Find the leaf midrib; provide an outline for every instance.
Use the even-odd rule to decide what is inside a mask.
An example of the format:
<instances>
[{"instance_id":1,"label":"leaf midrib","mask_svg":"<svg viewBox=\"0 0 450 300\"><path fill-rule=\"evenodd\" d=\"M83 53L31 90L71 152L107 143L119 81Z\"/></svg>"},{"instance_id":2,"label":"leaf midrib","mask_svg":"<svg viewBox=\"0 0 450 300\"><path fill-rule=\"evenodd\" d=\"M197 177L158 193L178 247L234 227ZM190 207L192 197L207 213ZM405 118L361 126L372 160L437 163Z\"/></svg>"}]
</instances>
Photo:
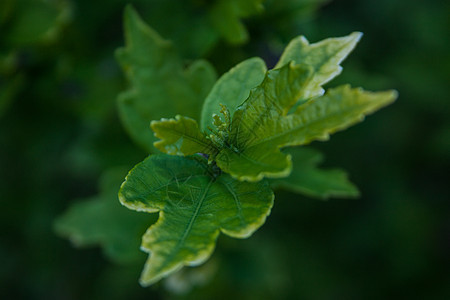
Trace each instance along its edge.
<instances>
[{"instance_id":1,"label":"leaf midrib","mask_svg":"<svg viewBox=\"0 0 450 300\"><path fill-rule=\"evenodd\" d=\"M189 234L192 229L194 223L198 216L207 194L213 182L213 178L212 180L211 178L206 187L205 190L197 204L197 205L188 223L186 228L183 233L183 234L179 240L171 253L165 260L165 262L161 268L164 269L165 267L176 255L185 242Z\"/></svg>"},{"instance_id":2,"label":"leaf midrib","mask_svg":"<svg viewBox=\"0 0 450 300\"><path fill-rule=\"evenodd\" d=\"M189 234L192 229L194 223L198 216L207 194L213 182L213 178L212 180L211 178L206 187L205 190L197 204L197 205L182 235L168 257L164 260L164 262L160 267L160 269L165 269L166 265L171 262L185 242Z\"/></svg>"},{"instance_id":3,"label":"leaf midrib","mask_svg":"<svg viewBox=\"0 0 450 300\"><path fill-rule=\"evenodd\" d=\"M184 232L182 237L181 238L178 242L176 248L175 246L176 251L174 252L178 252L179 249L186 239L190 232L194 223L198 216L207 194L213 182L213 178L212 180L211 178L206 187L205 190L197 204L197 205L193 214L191 217L187 227Z\"/></svg>"}]
</instances>

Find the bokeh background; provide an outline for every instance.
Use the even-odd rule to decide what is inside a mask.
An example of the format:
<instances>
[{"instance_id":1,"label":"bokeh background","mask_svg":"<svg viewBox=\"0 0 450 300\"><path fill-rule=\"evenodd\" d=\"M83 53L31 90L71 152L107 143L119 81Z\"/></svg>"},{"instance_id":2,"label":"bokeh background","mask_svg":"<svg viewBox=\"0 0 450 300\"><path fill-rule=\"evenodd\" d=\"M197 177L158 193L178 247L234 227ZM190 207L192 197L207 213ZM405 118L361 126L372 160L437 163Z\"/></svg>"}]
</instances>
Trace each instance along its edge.
<instances>
[{"instance_id":1,"label":"bokeh background","mask_svg":"<svg viewBox=\"0 0 450 300\"><path fill-rule=\"evenodd\" d=\"M1 0L0 10L0 298L5 299L355 299L450 299L450 205L449 184L450 126L448 89L450 85L450 6L447 1L433 0L337 0L329 2L320 0L265 0L265 11L241 18L249 36L231 36L212 20L210 7L217 1L195 0L108 0ZM363 123L335 135L326 143L315 142L312 146L323 151L327 157L324 167L344 167L363 193L359 200L334 199L324 202L281 191L277 192L275 205L265 225L248 240L236 240L221 236L211 261L203 267L189 269L173 278L149 288L141 288L137 281L146 255L142 253L135 263L116 263L99 247L75 248L70 241L55 232L54 221L76 202L96 200L103 186L98 182L118 166L128 169L148 155L132 142L124 130L117 115L116 97L128 85L114 57L114 49L123 46L122 14L126 3L132 3L144 19L165 38L172 39L185 60L207 58L221 74L240 61L253 56L261 56L272 67L288 40L303 33L311 42L356 31L364 32L363 39L344 64L344 72L330 86L346 83L372 90L396 88L400 96L396 103L367 118Z\"/></svg>"}]
</instances>

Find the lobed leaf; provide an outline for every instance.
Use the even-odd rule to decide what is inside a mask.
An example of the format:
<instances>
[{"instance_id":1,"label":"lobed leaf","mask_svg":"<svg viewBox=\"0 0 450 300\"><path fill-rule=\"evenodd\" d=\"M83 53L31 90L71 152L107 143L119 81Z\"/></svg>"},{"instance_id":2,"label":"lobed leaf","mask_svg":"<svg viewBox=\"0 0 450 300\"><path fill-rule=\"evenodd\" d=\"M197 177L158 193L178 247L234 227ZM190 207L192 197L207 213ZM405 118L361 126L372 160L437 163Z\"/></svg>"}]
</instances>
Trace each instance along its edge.
<instances>
[{"instance_id":1,"label":"lobed leaf","mask_svg":"<svg viewBox=\"0 0 450 300\"><path fill-rule=\"evenodd\" d=\"M282 188L297 193L326 200L331 197L344 197L346 198L359 196L359 192L356 186L348 180L348 176L345 171L338 169L320 169L316 166L323 161L323 155L318 151L305 147L289 148L287 151L292 157L293 163L293 169L291 173L288 177L270 180L272 188Z\"/></svg>"},{"instance_id":2,"label":"lobed leaf","mask_svg":"<svg viewBox=\"0 0 450 300\"><path fill-rule=\"evenodd\" d=\"M302 64L310 66L313 70L313 75L305 89L304 95L302 96L304 100L322 95L324 92L322 86L341 73L342 69L340 64L356 46L363 34L359 32L355 32L347 36L336 38L329 38L316 43L310 44L304 36L300 36L292 40L285 49L275 68L280 68L293 61L296 64Z\"/></svg>"},{"instance_id":3,"label":"lobed leaf","mask_svg":"<svg viewBox=\"0 0 450 300\"><path fill-rule=\"evenodd\" d=\"M197 122L192 119L178 115L173 119L163 119L160 121L151 121L151 127L154 132L156 137L160 138L160 140L154 143L154 146L162 152L173 155L191 155L197 153L214 154L218 151L212 142L206 138L204 134L199 130Z\"/></svg>"},{"instance_id":4,"label":"lobed leaf","mask_svg":"<svg viewBox=\"0 0 450 300\"><path fill-rule=\"evenodd\" d=\"M129 5L125 11L125 25L126 47L119 49L116 53L117 58L127 75L132 87L127 91L121 94L118 99L119 114L124 125L132 138L149 152L157 150L152 146L155 139L149 127L150 121L172 116L180 112L189 117L197 118L201 115L199 109L203 100L209 92L216 79L216 75L212 66L208 62L201 60L195 62L185 70L183 62L176 52L172 44L159 36L155 31L142 21L136 12Z\"/></svg>"},{"instance_id":5,"label":"lobed leaf","mask_svg":"<svg viewBox=\"0 0 450 300\"><path fill-rule=\"evenodd\" d=\"M271 70L267 73L262 83L250 93L249 97L238 109L235 113L231 124L230 137L228 143L230 147L222 149L216 157L217 165L223 170L240 180L258 181L265 176L274 177L285 177L291 172L291 158L278 151L271 151L265 147L251 147L270 136L276 136L286 130L286 126L281 124L282 119L301 96L303 89L307 84L312 72L311 68L303 65L295 65L291 63L279 69ZM276 143L268 146L277 148Z\"/></svg>"},{"instance_id":6,"label":"lobed leaf","mask_svg":"<svg viewBox=\"0 0 450 300\"><path fill-rule=\"evenodd\" d=\"M185 265L198 265L205 261L212 253L220 231L233 237L240 238L248 237L263 224L273 204L273 194L267 182L263 181L253 183L236 181L226 174L215 176L206 160L198 156L185 157L161 155L155 155L149 157L130 171L119 192L120 201L129 208L134 210L152 212L160 211L157 223L151 226L143 237L141 248L150 255L144 268L140 281L142 285L149 285L174 272Z\"/></svg>"}]
</instances>

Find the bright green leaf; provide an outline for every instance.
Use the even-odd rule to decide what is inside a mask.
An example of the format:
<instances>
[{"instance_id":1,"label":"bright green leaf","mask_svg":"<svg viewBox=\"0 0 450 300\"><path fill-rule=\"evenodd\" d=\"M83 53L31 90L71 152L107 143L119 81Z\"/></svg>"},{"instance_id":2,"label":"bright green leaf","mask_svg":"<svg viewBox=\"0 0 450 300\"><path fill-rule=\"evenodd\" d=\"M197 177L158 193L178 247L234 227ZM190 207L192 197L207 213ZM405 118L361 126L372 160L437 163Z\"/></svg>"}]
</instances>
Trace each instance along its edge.
<instances>
[{"instance_id":1,"label":"bright green leaf","mask_svg":"<svg viewBox=\"0 0 450 300\"><path fill-rule=\"evenodd\" d=\"M321 170L316 168L322 159L318 153L307 149L297 149L292 152L295 159L295 170L289 178L292 170L292 155L280 151L283 147L304 145L316 140L327 140L331 134L363 120L365 116L393 102L397 96L396 91L366 92L359 88L353 89L347 85L332 89L323 95L322 85L329 81L341 71L340 63L353 48L361 36L358 32L347 37L327 40L311 45L303 38L297 39L288 47L276 68L266 72L265 63L258 59L250 59L239 65L221 78L210 93L203 107L201 129L194 119L177 115L175 119L164 119L152 122L152 128L159 139L154 146L167 153L178 155L209 154L209 162L202 155L192 156L151 156L131 170L119 193L120 202L131 209L148 212L160 212L158 221L148 229L144 236L141 248L150 254L141 277L141 284L149 285L174 272L185 265L196 265L205 261L211 254L220 231L234 237L247 237L263 224L273 203L273 194L264 177L287 178L274 180L273 185L287 188L297 192L326 199L332 196L358 196L358 191L341 170ZM215 114L219 107L221 115Z\"/></svg>"},{"instance_id":2,"label":"bright green leaf","mask_svg":"<svg viewBox=\"0 0 450 300\"><path fill-rule=\"evenodd\" d=\"M219 171L210 166L205 159L199 156L186 157L162 155L152 155L131 170L120 190L119 197L122 203L129 208L139 211L154 212L160 211L157 223L150 227L144 236L141 248L150 254L140 280L142 285L149 285L187 265L198 265L204 262L212 253L220 231L230 236L238 238L247 238L264 223L273 203L273 194L267 182L263 181L252 183L238 181L225 174L219 176Z\"/></svg>"},{"instance_id":3,"label":"bright green leaf","mask_svg":"<svg viewBox=\"0 0 450 300\"><path fill-rule=\"evenodd\" d=\"M189 117L199 119L202 102L211 88L216 78L215 72L211 65L205 61L197 61L185 70L183 62L170 42L163 39L152 29L142 21L136 12L129 5L125 12L125 24L126 46L117 51L117 58L125 71L131 84L131 88L119 96L118 103L120 116L125 127L135 141L150 152L154 152L153 143L155 139L149 127L150 121L172 116L180 112Z\"/></svg>"},{"instance_id":4,"label":"bright green leaf","mask_svg":"<svg viewBox=\"0 0 450 300\"><path fill-rule=\"evenodd\" d=\"M253 85L260 80L261 73L264 67L264 63L256 59L246 61L222 77L212 90L204 106L202 122L203 130L210 124L214 124L209 137L219 151L216 156L214 151L212 158L222 170L239 180L257 181L265 177L279 178L288 176L292 169L291 157L279 151L282 147L308 144L314 140L327 140L330 134L361 121L366 115L394 101L397 96L395 91L391 91L375 93L365 92L361 89L352 89L348 86L332 89L325 95L319 96L323 91L321 86L341 72L340 63L355 46L362 34L354 33L346 37L329 39L310 45L304 37L295 40L290 44L280 60L279 65L284 65L267 72L261 84L252 89ZM167 153L182 154L180 143L186 143L185 148L191 148L193 144L184 140L185 136L195 137L197 146L191 149L198 150L203 143L198 143L201 135L194 124L187 130L177 130L177 136L165 138L163 133L160 137L164 140L156 144L162 145ZM221 110L225 120L212 113L214 105L221 104L222 98L225 103ZM248 92L248 98L235 110L236 104L240 103ZM253 65L256 69L255 73L250 72ZM246 74L253 75L243 79ZM240 87L239 81L244 82Z\"/></svg>"},{"instance_id":5,"label":"bright green leaf","mask_svg":"<svg viewBox=\"0 0 450 300\"><path fill-rule=\"evenodd\" d=\"M211 127L214 121L213 115L219 110L221 104L225 105L228 109L231 117L238 106L247 99L251 89L259 85L262 81L267 70L265 63L261 58L252 58L242 62L223 75L216 83L207 97L203 105L200 127L203 131L207 131L209 125Z\"/></svg>"},{"instance_id":6,"label":"bright green leaf","mask_svg":"<svg viewBox=\"0 0 450 300\"><path fill-rule=\"evenodd\" d=\"M250 94L249 98L235 113L231 126L230 139L227 143L231 146L222 150L216 158L217 164L224 171L241 180L257 181L265 176L272 177L285 177L290 173L291 165L290 156L281 153L279 149L286 146L304 145L316 140L327 140L330 134L348 127L363 120L365 115L369 114L393 102L397 96L396 91L376 92L366 92L361 89L351 89L348 85L329 90L325 95L302 104L292 113L288 112L300 95L305 84L304 76L308 77L310 73L300 65L287 65L280 69L269 71L263 83ZM302 82L303 86L297 83Z\"/></svg>"},{"instance_id":7,"label":"bright green leaf","mask_svg":"<svg viewBox=\"0 0 450 300\"><path fill-rule=\"evenodd\" d=\"M100 182L100 194L87 200L76 202L62 215L55 221L55 230L59 235L67 237L71 240L73 244L79 247L84 247L98 245L102 246L106 255L113 260L118 262L127 263L139 261L142 257L139 247L141 241L141 237L149 225L155 222L156 217L146 214L137 214L123 207L118 200L117 191L125 173L123 168L106 171L102 176Z\"/></svg>"},{"instance_id":8,"label":"bright green leaf","mask_svg":"<svg viewBox=\"0 0 450 300\"><path fill-rule=\"evenodd\" d=\"M338 38L329 38L313 44L309 44L308 40L304 36L300 36L292 40L286 48L275 68L280 68L292 61L298 64L304 64L313 68L313 76L310 80L309 84L305 87L305 91L303 96L303 100L322 95L324 91L322 85L328 82L341 73L342 69L340 64L354 48L362 36L361 32L355 32L347 36Z\"/></svg>"},{"instance_id":9,"label":"bright green leaf","mask_svg":"<svg viewBox=\"0 0 450 300\"><path fill-rule=\"evenodd\" d=\"M249 98L238 108L233 117L229 139L225 144L231 146L223 148L216 158L217 163L220 168L240 180L258 181L265 176L274 177L285 177L291 172L291 158L278 151L270 151L271 147L279 148L271 141L267 144L260 145L267 137L275 137L287 129L288 124L283 126L281 122L300 96L311 75L311 69L301 65L294 66L290 64L280 69L270 70L260 85L251 92ZM259 147L252 147L255 143Z\"/></svg>"},{"instance_id":10,"label":"bright green leaf","mask_svg":"<svg viewBox=\"0 0 450 300\"><path fill-rule=\"evenodd\" d=\"M320 169L317 167L323 160L323 155L319 152L310 148L300 147L292 148L287 151L292 157L293 165L293 169L289 177L271 180L271 186L275 188L282 188L305 195L322 199L327 199L331 197L355 197L359 196L359 192L356 186L349 181L345 171L338 169Z\"/></svg>"},{"instance_id":11,"label":"bright green leaf","mask_svg":"<svg viewBox=\"0 0 450 300\"><path fill-rule=\"evenodd\" d=\"M154 132L156 137L160 138L160 140L154 143L154 146L162 152L173 155L191 155L197 153L212 154L216 154L218 150L214 146L211 141L207 139L203 133L199 130L197 122L193 119L177 115L174 119L163 119L160 121L151 121L151 127Z\"/></svg>"}]
</instances>

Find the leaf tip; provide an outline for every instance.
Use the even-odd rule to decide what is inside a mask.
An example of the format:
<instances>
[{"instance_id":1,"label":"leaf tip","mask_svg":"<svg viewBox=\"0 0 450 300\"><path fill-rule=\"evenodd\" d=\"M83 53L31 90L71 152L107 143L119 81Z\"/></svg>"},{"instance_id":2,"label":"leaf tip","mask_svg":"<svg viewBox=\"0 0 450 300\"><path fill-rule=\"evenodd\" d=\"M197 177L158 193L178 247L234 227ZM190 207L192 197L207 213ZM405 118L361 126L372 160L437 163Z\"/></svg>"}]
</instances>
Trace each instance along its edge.
<instances>
[{"instance_id":1,"label":"leaf tip","mask_svg":"<svg viewBox=\"0 0 450 300\"><path fill-rule=\"evenodd\" d=\"M356 42L356 43L360 41L363 36L363 33L358 31L354 31L356 32L352 32L349 36L350 38Z\"/></svg>"},{"instance_id":2,"label":"leaf tip","mask_svg":"<svg viewBox=\"0 0 450 300\"><path fill-rule=\"evenodd\" d=\"M137 23L142 22L142 21L138 13L132 4L128 4L125 6L124 13L124 20L125 28L130 28L132 25L132 23Z\"/></svg>"},{"instance_id":3,"label":"leaf tip","mask_svg":"<svg viewBox=\"0 0 450 300\"><path fill-rule=\"evenodd\" d=\"M158 125L156 124L160 121L154 120L153 119L150 123L150 128L152 129Z\"/></svg>"},{"instance_id":4,"label":"leaf tip","mask_svg":"<svg viewBox=\"0 0 450 300\"><path fill-rule=\"evenodd\" d=\"M398 91L393 89L392 90L388 90L388 92L387 90L388 96L391 100L391 102L392 102L396 101L399 95Z\"/></svg>"},{"instance_id":5,"label":"leaf tip","mask_svg":"<svg viewBox=\"0 0 450 300\"><path fill-rule=\"evenodd\" d=\"M391 104L397 100L398 96L398 91L393 89L391 90L382 91L378 92L375 92L375 95L379 95L378 100L379 98L379 102L383 104L383 106L386 106Z\"/></svg>"},{"instance_id":6,"label":"leaf tip","mask_svg":"<svg viewBox=\"0 0 450 300\"><path fill-rule=\"evenodd\" d=\"M124 13L126 16L129 15L136 14L136 10L134 8L132 4L129 3L125 6Z\"/></svg>"}]
</instances>

